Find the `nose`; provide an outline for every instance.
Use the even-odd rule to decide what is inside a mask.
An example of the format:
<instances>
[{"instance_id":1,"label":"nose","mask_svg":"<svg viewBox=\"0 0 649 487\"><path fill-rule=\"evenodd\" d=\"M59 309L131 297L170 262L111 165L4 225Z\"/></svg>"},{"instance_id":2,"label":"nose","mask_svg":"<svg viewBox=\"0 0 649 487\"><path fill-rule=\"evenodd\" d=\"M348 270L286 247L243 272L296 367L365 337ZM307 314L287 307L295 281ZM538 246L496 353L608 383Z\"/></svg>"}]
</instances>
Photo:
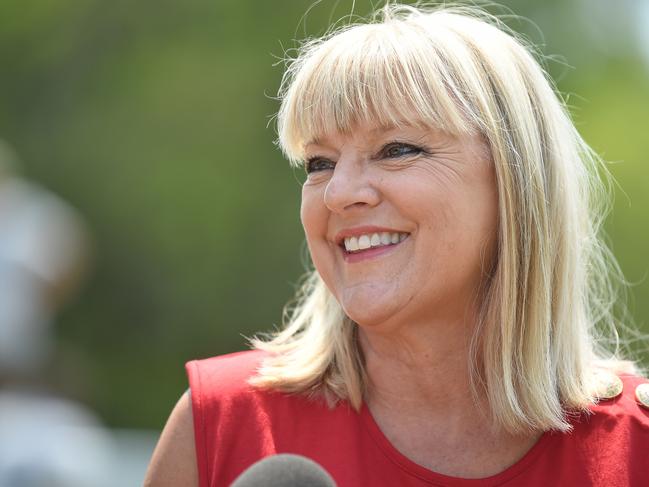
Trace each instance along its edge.
<instances>
[{"instance_id":1,"label":"nose","mask_svg":"<svg viewBox=\"0 0 649 487\"><path fill-rule=\"evenodd\" d=\"M380 195L374 184L364 161L360 158L346 157L341 157L337 162L325 189L324 202L330 211L337 213L342 213L350 210L376 206L380 200Z\"/></svg>"}]
</instances>

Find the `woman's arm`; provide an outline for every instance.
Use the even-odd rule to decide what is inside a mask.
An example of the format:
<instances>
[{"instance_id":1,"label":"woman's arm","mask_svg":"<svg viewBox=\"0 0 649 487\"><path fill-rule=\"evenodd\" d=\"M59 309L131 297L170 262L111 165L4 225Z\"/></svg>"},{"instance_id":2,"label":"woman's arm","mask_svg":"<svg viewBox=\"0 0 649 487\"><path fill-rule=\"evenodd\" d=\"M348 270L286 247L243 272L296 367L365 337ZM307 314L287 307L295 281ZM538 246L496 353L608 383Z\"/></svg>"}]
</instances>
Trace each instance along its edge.
<instances>
[{"instance_id":1,"label":"woman's arm","mask_svg":"<svg viewBox=\"0 0 649 487\"><path fill-rule=\"evenodd\" d=\"M179 400L169 418L153 454L144 482L144 487L198 487L198 475L195 448L191 399L188 391Z\"/></svg>"}]
</instances>

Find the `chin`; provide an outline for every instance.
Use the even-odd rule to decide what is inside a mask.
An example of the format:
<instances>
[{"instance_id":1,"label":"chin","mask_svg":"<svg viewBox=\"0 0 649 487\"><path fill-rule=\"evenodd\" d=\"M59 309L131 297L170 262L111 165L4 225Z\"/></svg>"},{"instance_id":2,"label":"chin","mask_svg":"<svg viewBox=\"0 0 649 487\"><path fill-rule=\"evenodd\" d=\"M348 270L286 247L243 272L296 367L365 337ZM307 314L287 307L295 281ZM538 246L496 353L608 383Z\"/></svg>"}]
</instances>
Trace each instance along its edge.
<instances>
[{"instance_id":1,"label":"chin","mask_svg":"<svg viewBox=\"0 0 649 487\"><path fill-rule=\"evenodd\" d=\"M352 297L349 296L341 301L341 305L346 315L361 327L372 327L385 322L397 312L398 307L394 305L395 300L387 298L378 298L360 299L360 296L356 295Z\"/></svg>"},{"instance_id":2,"label":"chin","mask_svg":"<svg viewBox=\"0 0 649 487\"><path fill-rule=\"evenodd\" d=\"M394 286L388 285L379 285L375 283L365 283L342 290L342 292L335 294L346 315L361 326L373 326L384 322L394 315L398 311L400 299L395 294Z\"/></svg>"},{"instance_id":3,"label":"chin","mask_svg":"<svg viewBox=\"0 0 649 487\"><path fill-rule=\"evenodd\" d=\"M347 316L355 323L362 328L370 329L378 326L382 323L388 318L389 318L389 314L374 313L365 311L364 312L352 314L346 312Z\"/></svg>"}]
</instances>

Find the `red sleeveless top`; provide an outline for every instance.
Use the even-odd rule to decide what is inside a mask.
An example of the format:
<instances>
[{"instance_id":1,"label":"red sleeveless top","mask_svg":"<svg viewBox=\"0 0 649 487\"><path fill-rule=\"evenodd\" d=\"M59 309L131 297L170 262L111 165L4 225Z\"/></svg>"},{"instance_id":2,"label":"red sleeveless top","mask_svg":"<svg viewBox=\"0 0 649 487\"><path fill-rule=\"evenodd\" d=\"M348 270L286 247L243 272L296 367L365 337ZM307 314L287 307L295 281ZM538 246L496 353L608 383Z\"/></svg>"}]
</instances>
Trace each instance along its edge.
<instances>
[{"instance_id":1,"label":"red sleeveless top","mask_svg":"<svg viewBox=\"0 0 649 487\"><path fill-rule=\"evenodd\" d=\"M276 392L258 391L247 385L246 380L253 374L262 356L261 352L242 352L188 363L186 367L190 383L200 487L227 487L245 469L263 457L278 453L296 453L314 460L330 473L340 487L388 486L394 487L453 486L481 487L503 485L507 486L544 487L550 485L573 486L632 487L649 485L649 411L636 403L634 393L636 385L647 380L635 377L623 377L624 392L616 398L593 406L593 415L586 415L573 421L574 430L568 434L547 432L520 461L495 476L481 479L465 479L438 474L411 461L394 448L380 430L366 407L357 412L344 402L331 409L323 401Z\"/></svg>"}]
</instances>

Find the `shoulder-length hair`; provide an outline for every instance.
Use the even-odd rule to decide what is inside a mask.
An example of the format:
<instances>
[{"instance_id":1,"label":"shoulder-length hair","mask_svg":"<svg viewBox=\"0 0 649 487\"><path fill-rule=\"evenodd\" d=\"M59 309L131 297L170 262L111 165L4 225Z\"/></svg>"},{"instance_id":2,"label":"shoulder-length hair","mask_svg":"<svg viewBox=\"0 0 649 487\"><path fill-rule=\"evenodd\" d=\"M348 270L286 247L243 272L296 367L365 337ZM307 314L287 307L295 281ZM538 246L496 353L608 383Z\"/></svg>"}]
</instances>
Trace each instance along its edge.
<instances>
[{"instance_id":1,"label":"shoulder-length hair","mask_svg":"<svg viewBox=\"0 0 649 487\"><path fill-rule=\"evenodd\" d=\"M510 432L570 429L565 413L587 408L594 400L592 375L596 366L612 367L614 354L605 352L603 338L615 329L612 308L616 298L611 278L620 272L598 233L608 195L598 176L604 166L578 134L560 97L531 50L494 17L474 7L439 7L425 8L388 4L367 23L343 27L321 38L305 42L288 65L280 89L281 106L277 117L280 146L291 162L298 164L304 157L304 144L322 134L349 131L357 122L399 127L405 124L438 128L455 135L480 133L488 145L495 168L499 207L497 262L485 287L479 323L475 326L469 359L473 392L487 398L494 424ZM307 278L294 306L287 308L285 328L269 337L253 339L253 347L271 352L251 381L254 386L293 392L319 392L331 399L345 399L359 409L366 385L362 354L357 342L357 325L348 318L315 270Z\"/></svg>"}]
</instances>

